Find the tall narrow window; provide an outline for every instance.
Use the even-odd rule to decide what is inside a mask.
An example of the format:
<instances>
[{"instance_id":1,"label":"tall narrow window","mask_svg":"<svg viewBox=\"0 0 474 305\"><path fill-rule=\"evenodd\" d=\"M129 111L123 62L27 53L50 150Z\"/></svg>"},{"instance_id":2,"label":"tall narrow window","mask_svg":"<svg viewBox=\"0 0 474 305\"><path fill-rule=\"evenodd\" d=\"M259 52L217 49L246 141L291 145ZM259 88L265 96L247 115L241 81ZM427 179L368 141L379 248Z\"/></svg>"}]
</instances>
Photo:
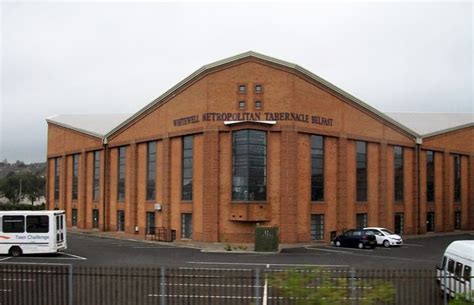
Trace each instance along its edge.
<instances>
[{"instance_id":1,"label":"tall narrow window","mask_svg":"<svg viewBox=\"0 0 474 305\"><path fill-rule=\"evenodd\" d=\"M356 176L356 193L357 201L362 202L367 200L367 143L362 141L356 141L356 165L357 169Z\"/></svg>"},{"instance_id":2,"label":"tall narrow window","mask_svg":"<svg viewBox=\"0 0 474 305\"><path fill-rule=\"evenodd\" d=\"M394 146L394 198L395 202L402 202L404 199L404 165L403 148L399 146Z\"/></svg>"},{"instance_id":3,"label":"tall narrow window","mask_svg":"<svg viewBox=\"0 0 474 305\"><path fill-rule=\"evenodd\" d=\"M266 132L255 130L240 130L233 133L233 169L232 192L232 200L241 201L262 201L266 200Z\"/></svg>"},{"instance_id":4,"label":"tall narrow window","mask_svg":"<svg viewBox=\"0 0 474 305\"><path fill-rule=\"evenodd\" d=\"M367 227L368 223L368 217L367 213L358 213L360 214L356 214L356 225L358 229L361 229Z\"/></svg>"},{"instance_id":5,"label":"tall narrow window","mask_svg":"<svg viewBox=\"0 0 474 305\"><path fill-rule=\"evenodd\" d=\"M193 188L193 136L184 136L183 139L182 167L182 200L192 200Z\"/></svg>"},{"instance_id":6,"label":"tall narrow window","mask_svg":"<svg viewBox=\"0 0 474 305\"><path fill-rule=\"evenodd\" d=\"M118 192L117 197L119 201L124 201L125 199L125 191L126 161L126 147L120 147L118 151L119 152L118 157L118 184L117 188Z\"/></svg>"},{"instance_id":7,"label":"tall narrow window","mask_svg":"<svg viewBox=\"0 0 474 305\"><path fill-rule=\"evenodd\" d=\"M155 181L156 175L156 142L154 141L152 142L148 142L147 149L147 177L146 200L153 201L155 200L156 196L156 185Z\"/></svg>"},{"instance_id":8,"label":"tall narrow window","mask_svg":"<svg viewBox=\"0 0 474 305\"><path fill-rule=\"evenodd\" d=\"M99 200L100 192L100 183L99 179L100 175L100 151L95 151L94 153L94 157L93 176L93 200L95 201Z\"/></svg>"},{"instance_id":9,"label":"tall narrow window","mask_svg":"<svg viewBox=\"0 0 474 305\"><path fill-rule=\"evenodd\" d=\"M78 198L78 172L79 158L79 154L74 154L73 157L73 166L72 175L73 173L72 180L72 200L77 200Z\"/></svg>"},{"instance_id":10,"label":"tall narrow window","mask_svg":"<svg viewBox=\"0 0 474 305\"><path fill-rule=\"evenodd\" d=\"M435 187L434 178L435 180L434 169L435 165L434 160L434 152L432 151L427 151L426 154L426 198L427 202L434 202L435 198Z\"/></svg>"},{"instance_id":11,"label":"tall narrow window","mask_svg":"<svg viewBox=\"0 0 474 305\"><path fill-rule=\"evenodd\" d=\"M461 160L460 155L454 155L454 201L456 202L460 202L461 200Z\"/></svg>"},{"instance_id":12,"label":"tall narrow window","mask_svg":"<svg viewBox=\"0 0 474 305\"><path fill-rule=\"evenodd\" d=\"M59 200L60 190L60 158L58 157L54 159L54 198L55 200Z\"/></svg>"},{"instance_id":13,"label":"tall narrow window","mask_svg":"<svg viewBox=\"0 0 474 305\"><path fill-rule=\"evenodd\" d=\"M323 136L319 136L313 135L311 138L311 159L312 163L311 172L311 201L324 201L324 140Z\"/></svg>"},{"instance_id":14,"label":"tall narrow window","mask_svg":"<svg viewBox=\"0 0 474 305\"><path fill-rule=\"evenodd\" d=\"M323 240L324 238L324 214L312 214L311 217L311 239L314 240Z\"/></svg>"}]
</instances>

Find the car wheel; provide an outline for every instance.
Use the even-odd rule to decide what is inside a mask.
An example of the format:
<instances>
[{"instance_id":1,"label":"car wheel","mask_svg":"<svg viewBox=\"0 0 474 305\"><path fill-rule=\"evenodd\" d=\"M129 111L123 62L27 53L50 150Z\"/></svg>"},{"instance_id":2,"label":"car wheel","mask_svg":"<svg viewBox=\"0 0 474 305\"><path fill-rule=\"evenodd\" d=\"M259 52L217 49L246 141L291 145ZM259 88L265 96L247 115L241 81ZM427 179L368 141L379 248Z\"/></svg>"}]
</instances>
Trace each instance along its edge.
<instances>
[{"instance_id":1,"label":"car wheel","mask_svg":"<svg viewBox=\"0 0 474 305\"><path fill-rule=\"evenodd\" d=\"M335 246L338 247L342 246L341 245L341 243L339 240L335 242Z\"/></svg>"},{"instance_id":2,"label":"car wheel","mask_svg":"<svg viewBox=\"0 0 474 305\"><path fill-rule=\"evenodd\" d=\"M390 247L390 242L388 240L384 240L383 242L383 246L387 248Z\"/></svg>"},{"instance_id":3,"label":"car wheel","mask_svg":"<svg viewBox=\"0 0 474 305\"><path fill-rule=\"evenodd\" d=\"M12 257L17 257L22 255L22 251L20 247L16 246L12 247L11 247L9 251L9 255L14 256Z\"/></svg>"},{"instance_id":4,"label":"car wheel","mask_svg":"<svg viewBox=\"0 0 474 305\"><path fill-rule=\"evenodd\" d=\"M364 247L364 245L361 241L358 245L359 250L360 249L363 249Z\"/></svg>"}]
</instances>

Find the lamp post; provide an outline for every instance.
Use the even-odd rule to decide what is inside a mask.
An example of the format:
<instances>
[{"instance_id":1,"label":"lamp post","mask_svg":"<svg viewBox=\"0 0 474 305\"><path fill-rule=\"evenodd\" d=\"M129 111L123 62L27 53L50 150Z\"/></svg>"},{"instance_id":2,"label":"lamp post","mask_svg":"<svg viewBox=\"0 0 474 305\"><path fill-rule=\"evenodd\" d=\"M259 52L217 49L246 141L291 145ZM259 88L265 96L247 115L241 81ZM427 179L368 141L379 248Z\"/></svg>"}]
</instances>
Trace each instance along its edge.
<instances>
[{"instance_id":1,"label":"lamp post","mask_svg":"<svg viewBox=\"0 0 474 305\"><path fill-rule=\"evenodd\" d=\"M22 180L20 177L19 182L19 203L21 203L22 193Z\"/></svg>"}]
</instances>

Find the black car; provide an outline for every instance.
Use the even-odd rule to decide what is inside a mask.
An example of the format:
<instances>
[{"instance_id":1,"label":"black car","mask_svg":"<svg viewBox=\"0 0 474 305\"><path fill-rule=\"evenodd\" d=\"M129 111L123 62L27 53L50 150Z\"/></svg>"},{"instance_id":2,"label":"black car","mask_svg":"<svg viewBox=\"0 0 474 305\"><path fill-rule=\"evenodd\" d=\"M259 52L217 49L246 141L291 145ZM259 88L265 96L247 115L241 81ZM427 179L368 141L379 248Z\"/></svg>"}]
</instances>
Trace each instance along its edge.
<instances>
[{"instance_id":1,"label":"black car","mask_svg":"<svg viewBox=\"0 0 474 305\"><path fill-rule=\"evenodd\" d=\"M334 245L338 247L342 246L349 247L357 247L361 249L368 247L375 248L376 244L376 238L372 231L366 230L349 230L338 236L333 241Z\"/></svg>"}]
</instances>

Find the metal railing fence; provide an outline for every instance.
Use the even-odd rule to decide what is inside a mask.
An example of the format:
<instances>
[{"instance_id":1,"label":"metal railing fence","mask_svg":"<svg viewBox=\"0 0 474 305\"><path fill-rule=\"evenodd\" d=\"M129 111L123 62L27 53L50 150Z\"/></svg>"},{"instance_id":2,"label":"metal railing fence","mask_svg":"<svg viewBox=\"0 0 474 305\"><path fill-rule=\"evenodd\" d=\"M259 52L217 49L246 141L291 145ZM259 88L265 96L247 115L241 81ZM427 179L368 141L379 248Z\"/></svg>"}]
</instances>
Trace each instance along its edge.
<instances>
[{"instance_id":1,"label":"metal railing fence","mask_svg":"<svg viewBox=\"0 0 474 305\"><path fill-rule=\"evenodd\" d=\"M335 298L338 304L358 305L373 300L373 304L434 305L447 304L447 299L442 297L438 279L448 284L451 278L439 279L435 270L349 269L308 269L290 270L254 269L135 267L121 267L23 264L0 264L0 305L171 305L175 304L238 305L244 304L263 305L274 304L278 305L297 304L312 297ZM298 291L292 287L295 277L300 281Z\"/></svg>"}]
</instances>

